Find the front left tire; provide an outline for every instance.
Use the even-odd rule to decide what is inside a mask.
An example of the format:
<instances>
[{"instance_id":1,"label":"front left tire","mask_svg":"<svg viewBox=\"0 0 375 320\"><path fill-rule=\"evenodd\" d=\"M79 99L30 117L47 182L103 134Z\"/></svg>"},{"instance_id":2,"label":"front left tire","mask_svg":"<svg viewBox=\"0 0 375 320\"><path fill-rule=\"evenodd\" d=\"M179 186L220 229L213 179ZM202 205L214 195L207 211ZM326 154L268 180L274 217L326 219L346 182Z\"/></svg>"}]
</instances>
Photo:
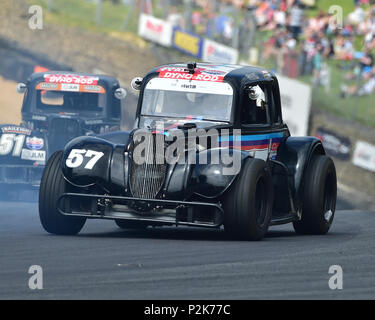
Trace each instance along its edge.
<instances>
[{"instance_id":1,"label":"front left tire","mask_svg":"<svg viewBox=\"0 0 375 320\"><path fill-rule=\"evenodd\" d=\"M271 220L273 204L273 191L272 178L264 160L252 158L247 158L244 163L241 171L225 195L223 200L224 216L224 228L232 237L244 240L261 240L267 232Z\"/></svg>"},{"instance_id":2,"label":"front left tire","mask_svg":"<svg viewBox=\"0 0 375 320\"><path fill-rule=\"evenodd\" d=\"M78 217L71 217L63 215L57 210L57 201L62 194L71 191L73 187L64 178L62 174L61 167L62 151L56 151L51 157L47 163L41 180L39 196L39 215L42 226L48 233L59 235L74 235L79 233L83 227L86 221L86 218Z\"/></svg>"}]
</instances>

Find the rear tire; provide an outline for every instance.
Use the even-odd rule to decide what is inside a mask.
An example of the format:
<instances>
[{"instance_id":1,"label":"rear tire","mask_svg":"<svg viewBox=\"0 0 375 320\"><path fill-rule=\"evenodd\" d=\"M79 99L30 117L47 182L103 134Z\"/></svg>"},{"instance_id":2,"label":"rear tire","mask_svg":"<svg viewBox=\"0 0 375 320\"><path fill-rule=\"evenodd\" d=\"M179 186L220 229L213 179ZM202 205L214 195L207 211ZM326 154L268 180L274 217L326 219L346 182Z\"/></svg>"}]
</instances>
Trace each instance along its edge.
<instances>
[{"instance_id":1,"label":"rear tire","mask_svg":"<svg viewBox=\"0 0 375 320\"><path fill-rule=\"evenodd\" d=\"M333 221L336 206L337 188L336 170L332 159L324 155L315 155L312 159L305 177L305 183L303 197L302 212L302 216L301 220L293 223L295 231L300 234L311 234L322 235L328 232Z\"/></svg>"},{"instance_id":2,"label":"rear tire","mask_svg":"<svg viewBox=\"0 0 375 320\"><path fill-rule=\"evenodd\" d=\"M43 227L47 232L58 235L76 235L83 227L87 218L77 217L71 217L63 215L57 210L57 201L63 193L71 191L73 187L63 177L61 170L62 151L58 151L51 156L44 170L41 182L39 196L39 214L41 223Z\"/></svg>"},{"instance_id":3,"label":"rear tire","mask_svg":"<svg viewBox=\"0 0 375 320\"><path fill-rule=\"evenodd\" d=\"M144 229L148 226L145 222L139 221L135 221L123 220L119 219L114 221L119 228L124 229Z\"/></svg>"},{"instance_id":4,"label":"rear tire","mask_svg":"<svg viewBox=\"0 0 375 320\"><path fill-rule=\"evenodd\" d=\"M247 240L261 240L265 235L268 229L272 214L273 200L273 188L271 175L267 168L266 164L263 160L250 158L244 161L245 162L239 174L233 184L227 192L223 200L224 216L224 227L227 232L236 238Z\"/></svg>"}]
</instances>

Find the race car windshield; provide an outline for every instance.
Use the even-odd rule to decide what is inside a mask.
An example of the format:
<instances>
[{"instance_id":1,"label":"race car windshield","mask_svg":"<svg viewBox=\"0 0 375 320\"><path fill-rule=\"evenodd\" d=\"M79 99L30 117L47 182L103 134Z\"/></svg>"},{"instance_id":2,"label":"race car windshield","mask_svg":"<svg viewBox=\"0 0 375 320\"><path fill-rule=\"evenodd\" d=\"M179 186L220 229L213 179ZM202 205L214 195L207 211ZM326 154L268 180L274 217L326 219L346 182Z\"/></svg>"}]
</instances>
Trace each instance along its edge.
<instances>
[{"instance_id":1,"label":"race car windshield","mask_svg":"<svg viewBox=\"0 0 375 320\"><path fill-rule=\"evenodd\" d=\"M144 93L141 114L144 116L154 116L168 118L183 118L188 116L196 119L229 122L230 120L233 96L233 89L228 83L220 82L194 81L173 79L155 78L147 83Z\"/></svg>"},{"instance_id":2,"label":"race car windshield","mask_svg":"<svg viewBox=\"0 0 375 320\"><path fill-rule=\"evenodd\" d=\"M38 90L36 98L36 108L43 111L80 113L91 112L101 113L104 112L106 101L105 94L86 92L76 92L54 91L50 91Z\"/></svg>"}]
</instances>

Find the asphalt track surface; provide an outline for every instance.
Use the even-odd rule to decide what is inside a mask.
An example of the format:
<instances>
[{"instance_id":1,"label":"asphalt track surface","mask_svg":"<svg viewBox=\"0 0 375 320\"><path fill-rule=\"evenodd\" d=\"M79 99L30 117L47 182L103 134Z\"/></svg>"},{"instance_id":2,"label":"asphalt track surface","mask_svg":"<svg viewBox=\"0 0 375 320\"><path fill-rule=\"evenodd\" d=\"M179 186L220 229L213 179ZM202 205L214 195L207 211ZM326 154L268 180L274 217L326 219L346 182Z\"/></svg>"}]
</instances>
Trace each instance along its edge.
<instances>
[{"instance_id":1,"label":"asphalt track surface","mask_svg":"<svg viewBox=\"0 0 375 320\"><path fill-rule=\"evenodd\" d=\"M272 227L266 238L260 242L235 241L228 239L223 231L192 228L176 228L166 227L139 231L121 230L111 221L89 220L78 236L55 236L47 234L39 224L37 203L1 202L0 207L0 299L270 299L340 299L375 298L375 213L355 210L337 210L333 227L327 236L297 236L290 225ZM31 265L40 265L43 269L44 290L30 290L28 286L28 270ZM343 269L343 290L330 290L328 284L329 276L328 271L331 265L340 265Z\"/></svg>"}]
</instances>

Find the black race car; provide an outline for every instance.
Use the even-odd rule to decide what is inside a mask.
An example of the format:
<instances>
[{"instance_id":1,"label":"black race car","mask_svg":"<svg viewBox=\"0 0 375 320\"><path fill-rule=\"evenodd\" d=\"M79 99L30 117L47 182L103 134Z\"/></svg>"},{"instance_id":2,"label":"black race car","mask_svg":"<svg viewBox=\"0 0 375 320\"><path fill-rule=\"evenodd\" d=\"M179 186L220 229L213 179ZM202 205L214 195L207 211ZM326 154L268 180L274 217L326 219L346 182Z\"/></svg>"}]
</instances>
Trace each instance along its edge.
<instances>
[{"instance_id":1,"label":"black race car","mask_svg":"<svg viewBox=\"0 0 375 320\"><path fill-rule=\"evenodd\" d=\"M291 137L287 126L282 120L279 88L277 78L266 70L248 66L222 65L188 63L161 66L152 70L143 78L133 79L132 87L140 91L134 131L107 134L95 137L78 137L52 156L45 168L41 184L39 203L40 220L46 231L55 234L76 234L81 230L87 219L113 219L120 228L144 228L148 226L176 225L218 228L223 225L226 231L240 239L258 240L262 238L270 225L292 223L297 233L324 234L328 232L334 217L337 189L335 165L332 160L327 156L320 140L313 137Z\"/></svg>"},{"instance_id":2,"label":"black race car","mask_svg":"<svg viewBox=\"0 0 375 320\"><path fill-rule=\"evenodd\" d=\"M60 72L51 71L42 73L33 73L25 84L21 83L17 86L18 93L25 93L22 108L22 125L5 124L0 126L0 186L6 191L13 189L18 190L20 185L38 187L40 182L44 166L50 155L64 147L68 141L79 136L103 133L120 129L121 107L120 99L125 97L126 91L120 87L117 80L108 76Z\"/></svg>"}]
</instances>

